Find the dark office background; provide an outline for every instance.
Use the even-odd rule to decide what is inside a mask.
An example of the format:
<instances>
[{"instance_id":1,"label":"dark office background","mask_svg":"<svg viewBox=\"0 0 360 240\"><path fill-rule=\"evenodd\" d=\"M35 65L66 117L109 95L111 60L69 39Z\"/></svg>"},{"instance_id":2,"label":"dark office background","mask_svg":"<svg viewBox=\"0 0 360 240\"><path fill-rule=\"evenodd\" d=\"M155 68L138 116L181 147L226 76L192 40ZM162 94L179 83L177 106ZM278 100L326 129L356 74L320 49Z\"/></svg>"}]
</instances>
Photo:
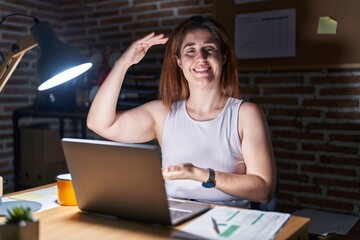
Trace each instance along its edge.
<instances>
[{"instance_id":1,"label":"dark office background","mask_svg":"<svg viewBox=\"0 0 360 240\"><path fill-rule=\"evenodd\" d=\"M317 69L306 71L282 71L240 72L241 89L245 97L261 106L266 113L271 133L280 180L279 211L291 211L305 207L357 215L360 214L360 71L344 69ZM50 21L59 38L77 48L89 58L101 54L105 59L102 64L85 76L64 87L67 93L78 96L81 89L88 89L88 85L98 80L102 73L107 71L109 57L120 54L131 41L152 31L169 34L176 24L194 13L213 17L214 0L175 0L171 1L151 0L119 0L115 1L75 0L55 0L51 1L31 0L1 0L0 5L0 13L1 17L14 12L35 16L43 20ZM14 190L13 133L12 114L14 110L34 104L40 97L36 91L35 62L39 49L33 49L26 54L0 95L0 174L6 181L4 186L6 193ZM33 23L31 19L14 17L4 22L0 27L0 51L6 56L7 49L13 42L30 34L29 29ZM156 74L160 70L164 48L156 47L150 51L144 62L135 67L132 71ZM46 122L52 128L57 129L56 119L36 119L31 117L21 121L23 127ZM65 125L68 136L79 136L79 122L68 120ZM70 97L59 96L60 102L65 101ZM76 102L77 107L84 107L82 103ZM35 143L28 142L28 147Z\"/></svg>"}]
</instances>

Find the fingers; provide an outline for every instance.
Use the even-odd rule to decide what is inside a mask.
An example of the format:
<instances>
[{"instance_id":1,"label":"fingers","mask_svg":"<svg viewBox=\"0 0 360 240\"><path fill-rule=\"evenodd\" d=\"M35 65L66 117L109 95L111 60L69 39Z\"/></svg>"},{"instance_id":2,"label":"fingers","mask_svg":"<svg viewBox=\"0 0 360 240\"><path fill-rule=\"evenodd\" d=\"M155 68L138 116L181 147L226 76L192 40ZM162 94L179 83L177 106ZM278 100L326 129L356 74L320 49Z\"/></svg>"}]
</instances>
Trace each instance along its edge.
<instances>
[{"instance_id":1,"label":"fingers","mask_svg":"<svg viewBox=\"0 0 360 240\"><path fill-rule=\"evenodd\" d=\"M141 39L146 40L147 40L154 36L155 34L155 32L152 32L150 33Z\"/></svg>"},{"instance_id":2,"label":"fingers","mask_svg":"<svg viewBox=\"0 0 360 240\"><path fill-rule=\"evenodd\" d=\"M157 34L159 35L154 35L151 40L153 42L159 44L163 44L167 42L168 41L168 37L164 37L164 34Z\"/></svg>"},{"instance_id":3,"label":"fingers","mask_svg":"<svg viewBox=\"0 0 360 240\"><path fill-rule=\"evenodd\" d=\"M184 164L172 165L174 166L169 166L162 168L162 170L163 178L166 180L185 179L191 179L192 171L192 167L193 169L194 165L190 163L182 163Z\"/></svg>"},{"instance_id":4,"label":"fingers","mask_svg":"<svg viewBox=\"0 0 360 240\"><path fill-rule=\"evenodd\" d=\"M155 33L153 32L138 40L137 42L141 44L146 44L150 47L154 45L164 44L168 41L168 37L164 37L164 34L161 34L155 35Z\"/></svg>"},{"instance_id":5,"label":"fingers","mask_svg":"<svg viewBox=\"0 0 360 240\"><path fill-rule=\"evenodd\" d=\"M166 180L170 180L179 178L179 177L181 174L182 173L178 170L180 170L178 166L170 166L162 168L163 179L164 178Z\"/></svg>"},{"instance_id":6,"label":"fingers","mask_svg":"<svg viewBox=\"0 0 360 240\"><path fill-rule=\"evenodd\" d=\"M159 34L157 35L153 32L144 37L133 42L127 50L123 53L121 57L123 61L123 63L127 65L128 66L139 63L146 54L149 49L150 48L155 45L164 44L167 42L168 38L163 36L165 35L163 34Z\"/></svg>"}]
</instances>

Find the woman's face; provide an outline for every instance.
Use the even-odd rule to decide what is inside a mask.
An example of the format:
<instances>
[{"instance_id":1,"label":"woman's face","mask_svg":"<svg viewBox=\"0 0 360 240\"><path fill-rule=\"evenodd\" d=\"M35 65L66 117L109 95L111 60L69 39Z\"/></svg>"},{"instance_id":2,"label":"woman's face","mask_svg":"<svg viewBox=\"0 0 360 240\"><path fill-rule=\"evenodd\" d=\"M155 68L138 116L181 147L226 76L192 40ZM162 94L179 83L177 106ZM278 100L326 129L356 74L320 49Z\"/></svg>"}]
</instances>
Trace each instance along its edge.
<instances>
[{"instance_id":1,"label":"woman's face","mask_svg":"<svg viewBox=\"0 0 360 240\"><path fill-rule=\"evenodd\" d=\"M204 29L198 29L187 33L181 46L180 47L180 56L176 56L178 66L182 69L184 75L190 85L203 86L207 86L216 84L219 85L223 65L226 61L226 57L222 55L218 45L215 39L210 32Z\"/></svg>"}]
</instances>

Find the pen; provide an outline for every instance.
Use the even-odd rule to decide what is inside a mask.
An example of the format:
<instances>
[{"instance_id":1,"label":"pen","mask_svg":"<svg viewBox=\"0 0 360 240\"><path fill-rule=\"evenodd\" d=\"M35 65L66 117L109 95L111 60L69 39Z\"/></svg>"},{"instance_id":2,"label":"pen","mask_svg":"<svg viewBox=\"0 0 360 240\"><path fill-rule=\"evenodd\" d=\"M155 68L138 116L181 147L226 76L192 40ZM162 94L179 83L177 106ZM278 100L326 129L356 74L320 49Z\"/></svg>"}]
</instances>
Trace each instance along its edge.
<instances>
[{"instance_id":1,"label":"pen","mask_svg":"<svg viewBox=\"0 0 360 240\"><path fill-rule=\"evenodd\" d=\"M212 218L213 227L216 233L219 234L220 233L219 230L218 225L215 219L212 217L211 220Z\"/></svg>"}]
</instances>

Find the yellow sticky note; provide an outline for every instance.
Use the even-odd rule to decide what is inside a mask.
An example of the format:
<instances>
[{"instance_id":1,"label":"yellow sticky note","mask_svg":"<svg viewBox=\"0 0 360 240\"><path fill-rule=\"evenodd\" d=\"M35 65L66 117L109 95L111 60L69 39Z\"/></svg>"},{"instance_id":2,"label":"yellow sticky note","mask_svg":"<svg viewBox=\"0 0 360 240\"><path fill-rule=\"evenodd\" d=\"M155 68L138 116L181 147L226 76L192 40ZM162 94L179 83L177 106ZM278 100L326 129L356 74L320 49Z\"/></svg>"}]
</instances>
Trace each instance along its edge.
<instances>
[{"instance_id":1,"label":"yellow sticky note","mask_svg":"<svg viewBox=\"0 0 360 240\"><path fill-rule=\"evenodd\" d=\"M323 17L319 17L317 33L320 34L336 34L337 30L337 21L331 17L329 16L325 16Z\"/></svg>"}]
</instances>

